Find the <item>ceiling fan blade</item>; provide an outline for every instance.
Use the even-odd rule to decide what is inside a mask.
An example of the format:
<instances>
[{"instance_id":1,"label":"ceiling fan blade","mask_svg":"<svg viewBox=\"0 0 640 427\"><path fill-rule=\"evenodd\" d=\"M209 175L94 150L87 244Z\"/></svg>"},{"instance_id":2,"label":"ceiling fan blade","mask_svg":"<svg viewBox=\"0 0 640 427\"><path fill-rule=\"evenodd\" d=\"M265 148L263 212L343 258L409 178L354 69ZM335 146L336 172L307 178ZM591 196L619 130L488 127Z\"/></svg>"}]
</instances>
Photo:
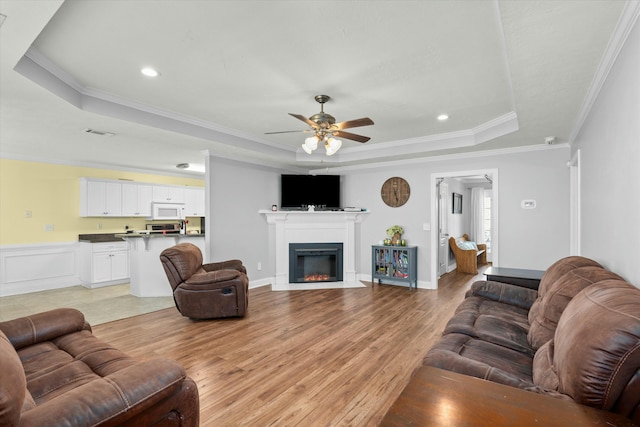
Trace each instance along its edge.
<instances>
[{"instance_id":1,"label":"ceiling fan blade","mask_svg":"<svg viewBox=\"0 0 640 427\"><path fill-rule=\"evenodd\" d=\"M273 134L292 133L299 133L314 132L314 130L308 129L304 130L297 130L285 131L269 132L265 132L265 134Z\"/></svg>"},{"instance_id":2,"label":"ceiling fan blade","mask_svg":"<svg viewBox=\"0 0 640 427\"><path fill-rule=\"evenodd\" d=\"M352 120L342 122L334 125L338 129L344 129L364 126L373 125L374 125L374 123L370 118L366 117L364 118L363 118Z\"/></svg>"},{"instance_id":3,"label":"ceiling fan blade","mask_svg":"<svg viewBox=\"0 0 640 427\"><path fill-rule=\"evenodd\" d=\"M290 113L288 114L304 122L311 127L315 129L318 127L318 124L301 115L297 114Z\"/></svg>"},{"instance_id":4,"label":"ceiling fan blade","mask_svg":"<svg viewBox=\"0 0 640 427\"><path fill-rule=\"evenodd\" d=\"M333 136L341 137L359 142L364 143L370 140L370 137L363 136L343 131L334 131L336 132L332 132Z\"/></svg>"}]
</instances>

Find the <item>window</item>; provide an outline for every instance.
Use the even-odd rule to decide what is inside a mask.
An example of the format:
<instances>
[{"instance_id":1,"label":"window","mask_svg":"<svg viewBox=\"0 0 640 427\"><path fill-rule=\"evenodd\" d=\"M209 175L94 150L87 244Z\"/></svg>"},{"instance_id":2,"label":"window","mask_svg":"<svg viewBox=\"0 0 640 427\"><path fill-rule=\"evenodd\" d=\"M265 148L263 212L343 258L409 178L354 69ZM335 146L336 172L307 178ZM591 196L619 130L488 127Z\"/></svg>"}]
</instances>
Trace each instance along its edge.
<instances>
[{"instance_id":1,"label":"window","mask_svg":"<svg viewBox=\"0 0 640 427\"><path fill-rule=\"evenodd\" d=\"M484 230L484 239L487 246L487 253L491 253L491 228L492 220L491 222L492 200L492 191L485 188L484 195L483 230Z\"/></svg>"}]
</instances>

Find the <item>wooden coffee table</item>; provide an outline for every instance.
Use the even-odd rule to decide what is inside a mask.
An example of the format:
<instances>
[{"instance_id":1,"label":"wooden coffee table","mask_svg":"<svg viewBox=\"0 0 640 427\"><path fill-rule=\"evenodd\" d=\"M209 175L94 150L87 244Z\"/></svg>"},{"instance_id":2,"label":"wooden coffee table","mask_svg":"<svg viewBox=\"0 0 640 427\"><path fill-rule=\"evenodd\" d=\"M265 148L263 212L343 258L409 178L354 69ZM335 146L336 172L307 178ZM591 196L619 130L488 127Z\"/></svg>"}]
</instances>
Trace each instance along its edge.
<instances>
[{"instance_id":1,"label":"wooden coffee table","mask_svg":"<svg viewBox=\"0 0 640 427\"><path fill-rule=\"evenodd\" d=\"M526 287L532 289L537 290L541 279L545 272L540 270L517 269L513 268L489 267L484 273L489 281L493 281L513 284L519 286Z\"/></svg>"},{"instance_id":2,"label":"wooden coffee table","mask_svg":"<svg viewBox=\"0 0 640 427\"><path fill-rule=\"evenodd\" d=\"M617 414L581 405L569 400L555 398L476 378L431 367L426 366L418 369L407 386L385 415L380 426L428 426L432 427L445 426L492 426L537 426L634 426L630 419Z\"/></svg>"}]
</instances>

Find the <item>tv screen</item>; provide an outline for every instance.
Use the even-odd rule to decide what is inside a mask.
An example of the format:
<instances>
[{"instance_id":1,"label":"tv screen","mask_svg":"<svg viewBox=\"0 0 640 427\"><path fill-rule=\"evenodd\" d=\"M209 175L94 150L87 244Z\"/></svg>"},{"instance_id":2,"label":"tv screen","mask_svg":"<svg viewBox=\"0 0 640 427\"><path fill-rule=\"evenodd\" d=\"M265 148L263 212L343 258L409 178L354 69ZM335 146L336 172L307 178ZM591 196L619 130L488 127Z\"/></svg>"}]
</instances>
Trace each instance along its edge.
<instances>
[{"instance_id":1,"label":"tv screen","mask_svg":"<svg viewBox=\"0 0 640 427\"><path fill-rule=\"evenodd\" d=\"M340 209L340 175L291 175L283 174L281 177L281 209L305 209L307 205L314 205L316 210L329 209Z\"/></svg>"}]
</instances>

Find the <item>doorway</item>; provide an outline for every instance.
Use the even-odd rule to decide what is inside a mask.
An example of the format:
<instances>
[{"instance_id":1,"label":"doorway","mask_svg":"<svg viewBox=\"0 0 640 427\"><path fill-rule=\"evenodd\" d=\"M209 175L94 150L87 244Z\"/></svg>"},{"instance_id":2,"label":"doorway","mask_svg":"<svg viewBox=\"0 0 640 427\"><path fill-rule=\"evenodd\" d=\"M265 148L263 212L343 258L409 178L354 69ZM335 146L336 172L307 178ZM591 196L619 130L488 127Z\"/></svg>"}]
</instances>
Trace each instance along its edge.
<instances>
[{"instance_id":1,"label":"doorway","mask_svg":"<svg viewBox=\"0 0 640 427\"><path fill-rule=\"evenodd\" d=\"M449 237L448 226L448 203L449 195L448 184L444 182L445 178L441 177L436 179L437 224L436 228L438 236L438 256L437 260L438 270L438 277L439 277L446 273L449 262L449 245L448 241Z\"/></svg>"},{"instance_id":2,"label":"doorway","mask_svg":"<svg viewBox=\"0 0 640 427\"><path fill-rule=\"evenodd\" d=\"M455 191L450 183L460 181L466 190L470 190L474 182L479 182L483 180L490 183L490 218L484 227L490 229L490 238L492 262L494 266L499 266L498 224L499 190L498 169L484 169L479 170L433 173L431 177L431 225L431 260L430 265L432 288L437 289L438 278L447 271L449 260L449 236L456 234L468 233L469 222L456 216L450 217L457 220L451 222L449 214L451 203L452 193L462 191L462 190ZM466 203L463 199L464 210L470 210L470 191L467 191Z\"/></svg>"}]
</instances>

